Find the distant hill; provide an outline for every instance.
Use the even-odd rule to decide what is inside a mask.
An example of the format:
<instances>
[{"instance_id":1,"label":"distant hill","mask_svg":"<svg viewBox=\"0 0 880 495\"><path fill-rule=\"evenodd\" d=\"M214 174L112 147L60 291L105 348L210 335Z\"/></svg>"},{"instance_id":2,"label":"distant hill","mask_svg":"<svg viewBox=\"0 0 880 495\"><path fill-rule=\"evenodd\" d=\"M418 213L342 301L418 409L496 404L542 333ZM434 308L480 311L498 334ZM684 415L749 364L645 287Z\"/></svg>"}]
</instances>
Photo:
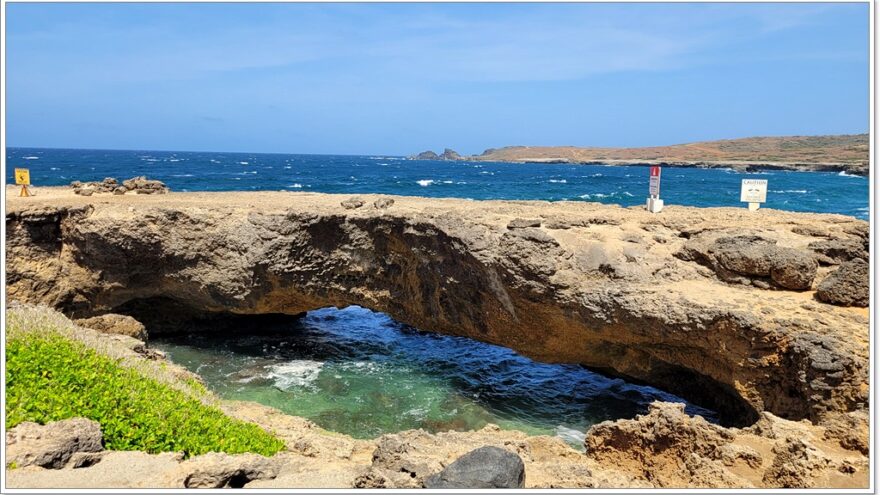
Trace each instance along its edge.
<instances>
[{"instance_id":1,"label":"distant hill","mask_svg":"<svg viewBox=\"0 0 880 495\"><path fill-rule=\"evenodd\" d=\"M654 164L689 167L728 167L741 170L766 169L783 169L821 171L843 171L867 176L869 160L869 134L852 135L768 137L756 137L702 142L664 146L633 148L578 147L570 146L514 146L486 150L483 154L460 158L472 161L489 161L539 163L597 163L615 165Z\"/></svg>"}]
</instances>

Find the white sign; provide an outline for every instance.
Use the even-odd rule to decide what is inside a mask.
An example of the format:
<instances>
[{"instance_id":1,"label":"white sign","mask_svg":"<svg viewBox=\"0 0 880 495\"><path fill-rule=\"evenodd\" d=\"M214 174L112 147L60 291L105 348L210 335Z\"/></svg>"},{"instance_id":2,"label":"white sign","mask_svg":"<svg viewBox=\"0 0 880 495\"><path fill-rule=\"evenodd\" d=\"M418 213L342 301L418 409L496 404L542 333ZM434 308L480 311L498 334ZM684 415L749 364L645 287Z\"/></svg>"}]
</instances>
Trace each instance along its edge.
<instances>
[{"instance_id":1,"label":"white sign","mask_svg":"<svg viewBox=\"0 0 880 495\"><path fill-rule=\"evenodd\" d=\"M649 187L649 195L655 197L659 197L660 189L660 182L661 168L658 166L652 166L650 170Z\"/></svg>"},{"instance_id":2,"label":"white sign","mask_svg":"<svg viewBox=\"0 0 880 495\"><path fill-rule=\"evenodd\" d=\"M768 181L764 179L743 179L741 187L741 202L754 203L762 203L766 202L767 189Z\"/></svg>"}]
</instances>

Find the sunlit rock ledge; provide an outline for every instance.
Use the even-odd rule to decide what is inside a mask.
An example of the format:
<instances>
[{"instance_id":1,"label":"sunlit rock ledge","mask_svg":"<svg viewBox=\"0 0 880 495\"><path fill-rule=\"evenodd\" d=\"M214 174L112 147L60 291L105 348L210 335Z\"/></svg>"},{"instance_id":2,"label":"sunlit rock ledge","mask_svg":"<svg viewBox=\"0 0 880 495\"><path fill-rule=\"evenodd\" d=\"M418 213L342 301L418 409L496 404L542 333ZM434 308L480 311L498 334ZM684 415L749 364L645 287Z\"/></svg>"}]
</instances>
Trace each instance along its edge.
<instances>
[{"instance_id":1,"label":"sunlit rock ledge","mask_svg":"<svg viewBox=\"0 0 880 495\"><path fill-rule=\"evenodd\" d=\"M723 424L744 426L755 422L763 410L788 419L822 423L840 414L867 409L868 309L826 304L815 293L833 271L867 260L868 223L846 216L732 208L667 207L662 213L583 202L498 201L272 192L176 193L159 196L76 195L64 188L41 188L30 199L7 194L7 294L9 299L49 305L77 318L112 312L169 320L196 315L299 313L324 306L362 305L424 330L463 336L509 347L540 361L576 363L657 386L719 411ZM867 291L867 280L849 277L843 287L825 290Z\"/></svg>"}]
</instances>

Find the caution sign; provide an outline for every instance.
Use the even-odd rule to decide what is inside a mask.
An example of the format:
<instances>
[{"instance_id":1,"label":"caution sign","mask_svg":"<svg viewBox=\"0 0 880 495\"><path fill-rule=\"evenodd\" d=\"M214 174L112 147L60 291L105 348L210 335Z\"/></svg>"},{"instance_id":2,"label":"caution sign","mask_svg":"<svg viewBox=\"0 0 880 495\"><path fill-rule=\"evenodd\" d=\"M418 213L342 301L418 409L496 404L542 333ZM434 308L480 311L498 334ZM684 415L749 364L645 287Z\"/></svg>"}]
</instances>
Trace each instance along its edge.
<instances>
[{"instance_id":1,"label":"caution sign","mask_svg":"<svg viewBox=\"0 0 880 495\"><path fill-rule=\"evenodd\" d=\"M660 186L661 166L651 166L650 168L649 191L649 195L655 197L659 197L660 193Z\"/></svg>"},{"instance_id":2,"label":"caution sign","mask_svg":"<svg viewBox=\"0 0 880 495\"><path fill-rule=\"evenodd\" d=\"M30 180L29 169L17 168L14 170L15 182L18 185L30 185Z\"/></svg>"},{"instance_id":3,"label":"caution sign","mask_svg":"<svg viewBox=\"0 0 880 495\"><path fill-rule=\"evenodd\" d=\"M768 181L763 179L743 179L741 187L741 202L754 203L762 203L766 202L767 190Z\"/></svg>"}]
</instances>

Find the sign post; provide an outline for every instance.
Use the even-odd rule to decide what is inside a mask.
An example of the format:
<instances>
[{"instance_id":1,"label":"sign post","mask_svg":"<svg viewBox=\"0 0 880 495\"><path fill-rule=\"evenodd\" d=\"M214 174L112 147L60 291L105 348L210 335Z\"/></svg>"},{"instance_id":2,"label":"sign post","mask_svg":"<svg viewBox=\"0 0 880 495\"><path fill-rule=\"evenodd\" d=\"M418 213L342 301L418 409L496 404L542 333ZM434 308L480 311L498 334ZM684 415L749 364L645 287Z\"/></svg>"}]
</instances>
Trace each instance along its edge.
<instances>
[{"instance_id":1,"label":"sign post","mask_svg":"<svg viewBox=\"0 0 880 495\"><path fill-rule=\"evenodd\" d=\"M661 166L650 166L649 192L649 196L647 200L646 207L649 212L656 213L660 212L663 207L663 200L659 199L660 193L660 188Z\"/></svg>"},{"instance_id":2,"label":"sign post","mask_svg":"<svg viewBox=\"0 0 880 495\"><path fill-rule=\"evenodd\" d=\"M768 181L764 179L743 179L741 186L741 202L745 202L749 204L748 208L751 212L759 209L761 203L766 202L767 189Z\"/></svg>"},{"instance_id":3,"label":"sign post","mask_svg":"<svg viewBox=\"0 0 880 495\"><path fill-rule=\"evenodd\" d=\"M28 185L30 185L29 169L24 169L16 168L14 172L16 184L22 186L20 197L29 197Z\"/></svg>"}]
</instances>

